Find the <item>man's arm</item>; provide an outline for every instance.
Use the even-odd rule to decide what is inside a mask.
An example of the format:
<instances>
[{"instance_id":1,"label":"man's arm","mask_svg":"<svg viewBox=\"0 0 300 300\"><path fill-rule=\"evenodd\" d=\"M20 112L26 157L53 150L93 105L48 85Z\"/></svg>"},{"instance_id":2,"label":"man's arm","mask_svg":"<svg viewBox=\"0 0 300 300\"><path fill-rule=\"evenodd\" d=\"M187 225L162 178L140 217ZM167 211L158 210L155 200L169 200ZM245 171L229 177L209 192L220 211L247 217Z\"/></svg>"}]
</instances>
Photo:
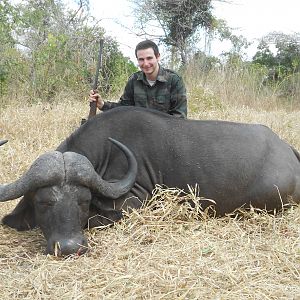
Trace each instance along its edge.
<instances>
[{"instance_id":1,"label":"man's arm","mask_svg":"<svg viewBox=\"0 0 300 300\"><path fill-rule=\"evenodd\" d=\"M104 111L120 106L133 106L135 105L134 101L133 82L133 76L131 76L128 81L126 85L123 93L118 102L106 101L104 103L100 110Z\"/></svg>"},{"instance_id":2,"label":"man's arm","mask_svg":"<svg viewBox=\"0 0 300 300\"><path fill-rule=\"evenodd\" d=\"M171 92L171 106L169 112L169 114L179 117L183 118L187 118L187 98L186 89L183 80L180 76L176 76L174 81L172 82L171 89L170 94Z\"/></svg>"}]
</instances>

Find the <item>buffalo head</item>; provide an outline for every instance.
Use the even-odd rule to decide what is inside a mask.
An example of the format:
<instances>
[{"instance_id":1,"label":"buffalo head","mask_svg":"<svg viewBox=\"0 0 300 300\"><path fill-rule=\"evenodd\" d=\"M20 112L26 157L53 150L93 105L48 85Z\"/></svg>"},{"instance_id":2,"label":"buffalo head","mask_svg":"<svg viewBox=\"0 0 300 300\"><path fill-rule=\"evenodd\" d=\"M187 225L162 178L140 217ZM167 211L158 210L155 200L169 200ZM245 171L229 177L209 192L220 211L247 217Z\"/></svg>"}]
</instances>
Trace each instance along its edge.
<instances>
[{"instance_id":1,"label":"buffalo head","mask_svg":"<svg viewBox=\"0 0 300 300\"><path fill-rule=\"evenodd\" d=\"M89 210L93 193L95 193L109 199L115 199L124 195L131 189L135 181L137 172L137 163L133 154L126 146L115 140L110 139L118 148L122 150L126 157L128 162L128 169L126 175L121 180L112 182L103 180L96 172L90 161L83 155L73 152L67 152L63 153L56 151L48 152L36 159L29 169L21 178L10 184L0 185L0 201L5 201L24 196L13 211L13 212L3 218L3 223L18 230L27 230L37 226L40 227L47 241L47 254L66 255L74 253L83 254L87 249L87 241L83 234L83 229L87 224L89 216Z\"/></svg>"}]
</instances>

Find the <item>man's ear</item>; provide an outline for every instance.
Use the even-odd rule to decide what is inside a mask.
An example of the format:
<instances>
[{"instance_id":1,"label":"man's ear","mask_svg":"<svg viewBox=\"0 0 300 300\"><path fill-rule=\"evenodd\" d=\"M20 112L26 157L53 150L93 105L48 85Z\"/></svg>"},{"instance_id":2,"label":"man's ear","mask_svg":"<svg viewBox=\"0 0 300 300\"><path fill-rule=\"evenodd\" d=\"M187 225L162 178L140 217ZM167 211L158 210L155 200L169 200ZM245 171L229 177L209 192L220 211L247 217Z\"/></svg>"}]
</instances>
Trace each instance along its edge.
<instances>
[{"instance_id":1,"label":"man's ear","mask_svg":"<svg viewBox=\"0 0 300 300\"><path fill-rule=\"evenodd\" d=\"M28 194L23 197L11 213L5 216L2 220L3 224L16 229L19 231L21 231L33 229L36 225L34 210L34 208L32 204L32 194Z\"/></svg>"}]
</instances>

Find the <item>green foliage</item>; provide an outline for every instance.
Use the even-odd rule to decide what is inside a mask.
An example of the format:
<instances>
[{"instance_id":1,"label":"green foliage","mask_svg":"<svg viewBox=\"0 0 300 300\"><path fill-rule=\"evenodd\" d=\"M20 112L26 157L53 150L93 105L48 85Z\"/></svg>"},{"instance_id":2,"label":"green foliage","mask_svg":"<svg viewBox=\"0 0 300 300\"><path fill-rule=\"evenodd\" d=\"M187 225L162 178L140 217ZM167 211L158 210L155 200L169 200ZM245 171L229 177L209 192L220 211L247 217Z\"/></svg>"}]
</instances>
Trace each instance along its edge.
<instances>
[{"instance_id":1,"label":"green foliage","mask_svg":"<svg viewBox=\"0 0 300 300\"><path fill-rule=\"evenodd\" d=\"M67 9L61 0L26 0L14 7L5 0L0 6L0 33L5 37L7 42L0 50L0 91L1 95L8 93L14 94L18 91L22 90L25 97L33 101L53 101L55 95L64 90L71 89L79 95L88 93L95 71L98 52L98 40L104 37L103 66L100 88L106 95L120 91L120 85L124 86L124 79L128 77L130 73L136 70L132 62L125 58L119 50L116 41L105 37L104 29L99 26L96 21L92 21L88 11L88 2L80 1L81 6L76 10Z\"/></svg>"},{"instance_id":2,"label":"green foliage","mask_svg":"<svg viewBox=\"0 0 300 300\"><path fill-rule=\"evenodd\" d=\"M280 33L271 33L262 39L258 47L258 50L253 58L253 64L254 64L266 67L268 71L267 75L264 81L264 84L272 87L279 97L284 97L290 101L295 101L299 92L299 86L298 82L300 69L300 48L299 37L296 35L288 35ZM270 49L273 45L273 51Z\"/></svg>"},{"instance_id":3,"label":"green foliage","mask_svg":"<svg viewBox=\"0 0 300 300\"><path fill-rule=\"evenodd\" d=\"M0 3L0 34L1 46L6 45L13 45L14 43L14 39L12 33L16 25L17 19L18 21L17 15L17 11L14 6L11 5L8 1L9 0L2 0Z\"/></svg>"},{"instance_id":4,"label":"green foliage","mask_svg":"<svg viewBox=\"0 0 300 300\"><path fill-rule=\"evenodd\" d=\"M218 59L214 57L207 56L203 53L198 53L194 57L185 67L183 71L183 75L187 86L189 103L189 112L205 111L226 110L226 106L237 105L242 105L252 107L263 107L266 109L277 107L286 107L286 103L291 107L297 107L297 99L299 101L299 86L298 82L299 78L290 78L290 82L295 90L298 89L298 95L293 98L282 97L282 92L288 88L283 84L276 86L264 85L263 81L269 70L264 66L244 61L241 56L232 54L225 57L227 59Z\"/></svg>"},{"instance_id":5,"label":"green foliage","mask_svg":"<svg viewBox=\"0 0 300 300\"><path fill-rule=\"evenodd\" d=\"M258 51L256 53L253 58L253 63L265 66L270 70L270 74L269 79L276 80L276 81L284 79L287 76L300 71L300 43L294 36L275 33L267 35L264 39L262 39L258 47ZM273 43L275 50L271 51L270 47Z\"/></svg>"},{"instance_id":6,"label":"green foliage","mask_svg":"<svg viewBox=\"0 0 300 300\"><path fill-rule=\"evenodd\" d=\"M17 59L16 55L16 51L14 50L15 40L13 36L13 31L17 25L18 18L17 17L17 10L6 0L0 1L0 39L1 43L0 52L0 96L4 95L7 90L10 74L10 70L16 65Z\"/></svg>"},{"instance_id":7,"label":"green foliage","mask_svg":"<svg viewBox=\"0 0 300 300\"><path fill-rule=\"evenodd\" d=\"M216 96L213 91L198 85L193 87L190 91L189 98L189 113L195 113L198 111L217 110L221 110L223 109L223 105L219 97Z\"/></svg>"},{"instance_id":8,"label":"green foliage","mask_svg":"<svg viewBox=\"0 0 300 300\"><path fill-rule=\"evenodd\" d=\"M104 55L103 69L100 83L99 90L105 97L109 97L112 95L119 95L124 88L124 83L127 82L128 78L133 72L137 71L137 67L127 58L123 56L123 55L118 48L117 42L113 41L114 40L110 40L106 44Z\"/></svg>"},{"instance_id":9,"label":"green foliage","mask_svg":"<svg viewBox=\"0 0 300 300\"><path fill-rule=\"evenodd\" d=\"M258 46L258 50L254 56L253 59L253 63L254 63L265 66L269 68L271 68L276 65L276 60L274 55L270 49L270 48L267 42L265 41L261 41Z\"/></svg>"},{"instance_id":10,"label":"green foliage","mask_svg":"<svg viewBox=\"0 0 300 300\"><path fill-rule=\"evenodd\" d=\"M213 56L209 56L204 53L205 52L199 51L194 54L193 61L197 64L197 68L198 68L200 72L208 73L211 70L219 65L220 65L221 62L219 58Z\"/></svg>"}]
</instances>

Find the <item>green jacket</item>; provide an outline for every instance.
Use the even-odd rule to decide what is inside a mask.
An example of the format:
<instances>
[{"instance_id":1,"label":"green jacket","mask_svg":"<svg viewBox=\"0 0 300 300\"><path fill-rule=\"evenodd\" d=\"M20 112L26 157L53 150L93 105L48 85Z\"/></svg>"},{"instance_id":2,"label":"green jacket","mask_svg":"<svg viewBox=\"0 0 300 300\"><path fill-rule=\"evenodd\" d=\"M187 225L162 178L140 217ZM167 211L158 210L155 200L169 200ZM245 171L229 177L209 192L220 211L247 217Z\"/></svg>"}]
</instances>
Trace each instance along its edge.
<instances>
[{"instance_id":1,"label":"green jacket","mask_svg":"<svg viewBox=\"0 0 300 300\"><path fill-rule=\"evenodd\" d=\"M137 106L159 110L175 116L186 118L187 116L187 101L186 90L182 78L172 70L166 69L160 66L157 79L153 86L149 84L144 73L140 71L132 74L127 83L123 94L118 103L114 102L106 101L102 109L104 111L119 106Z\"/></svg>"}]
</instances>

